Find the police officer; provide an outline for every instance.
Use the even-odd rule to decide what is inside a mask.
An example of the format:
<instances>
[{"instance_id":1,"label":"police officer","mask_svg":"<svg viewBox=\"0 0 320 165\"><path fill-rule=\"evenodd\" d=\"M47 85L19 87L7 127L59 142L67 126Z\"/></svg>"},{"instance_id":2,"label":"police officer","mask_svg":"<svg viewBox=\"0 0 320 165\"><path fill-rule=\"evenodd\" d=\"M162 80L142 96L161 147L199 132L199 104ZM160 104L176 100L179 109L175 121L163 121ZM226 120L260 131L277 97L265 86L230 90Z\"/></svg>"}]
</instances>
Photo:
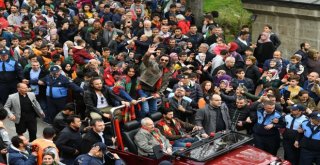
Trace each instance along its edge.
<instances>
[{"instance_id":1,"label":"police officer","mask_svg":"<svg viewBox=\"0 0 320 165\"><path fill-rule=\"evenodd\" d=\"M303 113L306 109L303 105L299 104L295 104L287 108L290 109L290 114L288 114L284 117L285 125L285 130L283 134L283 139L284 157L285 159L291 162L292 165L298 165L299 161L299 153L300 153L299 149L294 146L294 142L298 139L299 135L298 130L301 124L308 119Z\"/></svg>"},{"instance_id":2,"label":"police officer","mask_svg":"<svg viewBox=\"0 0 320 165\"><path fill-rule=\"evenodd\" d=\"M19 82L28 83L28 80L24 79L23 74L23 70L20 64L17 62L13 60L9 59L9 54L8 50L4 49L0 50L0 92L0 103L4 105L9 95L15 93L16 91L16 87Z\"/></svg>"},{"instance_id":3,"label":"police officer","mask_svg":"<svg viewBox=\"0 0 320 165\"><path fill-rule=\"evenodd\" d=\"M282 126L283 120L279 118L281 118L281 114L277 111L275 109L275 103L272 101L267 100L263 104L263 109L258 109L256 113L253 113L253 114L250 118L254 124L253 130L254 142L254 143L256 147L261 149L274 155L276 155L279 147L280 145L280 134L278 128Z\"/></svg>"},{"instance_id":4,"label":"police officer","mask_svg":"<svg viewBox=\"0 0 320 165\"><path fill-rule=\"evenodd\" d=\"M300 155L300 165L311 165L316 162L316 165L320 165L320 113L318 112L313 112L310 116L310 120L304 121L301 126L301 131L303 134L303 138L302 136L301 140L295 142L295 146L301 148Z\"/></svg>"},{"instance_id":5,"label":"police officer","mask_svg":"<svg viewBox=\"0 0 320 165\"><path fill-rule=\"evenodd\" d=\"M48 106L46 113L45 111L46 119L45 117L45 122L52 124L54 118L57 114L59 111L63 109L67 102L68 90L70 88L76 92L83 92L83 89L78 86L72 82L70 82L68 78L62 75L61 74L61 70L60 66L56 65L55 65L50 68L50 74L43 78L38 81L39 85L46 85L47 106Z\"/></svg>"}]
</instances>

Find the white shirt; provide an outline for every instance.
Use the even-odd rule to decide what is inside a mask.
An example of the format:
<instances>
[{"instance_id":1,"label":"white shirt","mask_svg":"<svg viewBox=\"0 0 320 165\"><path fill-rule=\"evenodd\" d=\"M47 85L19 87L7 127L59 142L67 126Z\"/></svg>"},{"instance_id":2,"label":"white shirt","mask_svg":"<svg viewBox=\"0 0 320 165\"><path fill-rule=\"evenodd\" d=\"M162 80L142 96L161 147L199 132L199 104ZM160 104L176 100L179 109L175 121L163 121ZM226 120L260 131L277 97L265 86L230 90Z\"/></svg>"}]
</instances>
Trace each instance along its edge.
<instances>
[{"instance_id":1,"label":"white shirt","mask_svg":"<svg viewBox=\"0 0 320 165\"><path fill-rule=\"evenodd\" d=\"M106 99L103 95L100 96L99 94L95 94L97 95L97 108L104 108L109 106Z\"/></svg>"}]
</instances>

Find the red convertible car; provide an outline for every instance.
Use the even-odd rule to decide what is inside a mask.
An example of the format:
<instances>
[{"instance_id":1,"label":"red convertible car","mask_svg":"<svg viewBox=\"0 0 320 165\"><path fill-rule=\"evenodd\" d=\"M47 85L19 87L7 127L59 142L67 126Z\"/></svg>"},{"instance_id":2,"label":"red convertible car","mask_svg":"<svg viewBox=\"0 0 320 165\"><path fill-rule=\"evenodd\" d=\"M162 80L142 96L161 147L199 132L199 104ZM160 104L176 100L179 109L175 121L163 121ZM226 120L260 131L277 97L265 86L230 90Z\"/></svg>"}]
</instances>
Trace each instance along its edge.
<instances>
[{"instance_id":1,"label":"red convertible car","mask_svg":"<svg viewBox=\"0 0 320 165\"><path fill-rule=\"evenodd\" d=\"M115 147L109 147L110 151L118 154L124 161L128 165L157 165L164 160L169 160L175 165L290 165L291 163L274 156L266 152L256 148L248 144L252 139L250 136L236 132L227 131L223 133L217 133L214 137L210 137L206 139L202 139L197 142L192 144L192 146L176 153L170 156L166 155L158 159L153 159L141 156L138 155L137 148L133 140L135 135L140 127L140 123L135 120L128 122L123 125L123 129L121 132L118 120L114 119L112 124L117 138L117 143ZM151 115L151 119L156 123L162 117L161 113L156 113Z\"/></svg>"}]
</instances>

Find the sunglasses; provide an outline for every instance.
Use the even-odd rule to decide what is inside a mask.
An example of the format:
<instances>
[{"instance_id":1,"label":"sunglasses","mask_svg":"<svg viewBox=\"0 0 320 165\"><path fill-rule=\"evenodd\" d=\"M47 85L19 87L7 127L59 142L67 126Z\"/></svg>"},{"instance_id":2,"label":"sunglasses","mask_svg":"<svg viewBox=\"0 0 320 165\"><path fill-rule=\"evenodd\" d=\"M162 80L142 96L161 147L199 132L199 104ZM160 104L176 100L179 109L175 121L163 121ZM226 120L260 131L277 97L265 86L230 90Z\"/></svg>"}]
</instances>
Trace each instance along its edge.
<instances>
[{"instance_id":1,"label":"sunglasses","mask_svg":"<svg viewBox=\"0 0 320 165\"><path fill-rule=\"evenodd\" d=\"M104 104L104 97L101 97L101 104Z\"/></svg>"},{"instance_id":2,"label":"sunglasses","mask_svg":"<svg viewBox=\"0 0 320 165\"><path fill-rule=\"evenodd\" d=\"M170 60L164 59L160 59L161 62L168 62Z\"/></svg>"}]
</instances>

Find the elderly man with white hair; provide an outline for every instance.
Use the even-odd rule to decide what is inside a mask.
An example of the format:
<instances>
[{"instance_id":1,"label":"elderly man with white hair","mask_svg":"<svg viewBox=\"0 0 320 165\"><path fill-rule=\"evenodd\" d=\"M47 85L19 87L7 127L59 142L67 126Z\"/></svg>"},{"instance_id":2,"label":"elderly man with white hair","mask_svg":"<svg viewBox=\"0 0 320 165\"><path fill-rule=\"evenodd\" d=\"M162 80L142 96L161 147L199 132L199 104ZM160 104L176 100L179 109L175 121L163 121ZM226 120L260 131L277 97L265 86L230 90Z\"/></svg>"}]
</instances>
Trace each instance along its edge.
<instances>
[{"instance_id":1,"label":"elderly man with white hair","mask_svg":"<svg viewBox=\"0 0 320 165\"><path fill-rule=\"evenodd\" d=\"M219 70L225 70L227 75L232 76L230 77L234 77L236 76L235 71L236 70L235 63L235 58L230 56L225 59L225 64L221 65L215 69L214 70L212 74L212 76L215 76Z\"/></svg>"},{"instance_id":2,"label":"elderly man with white hair","mask_svg":"<svg viewBox=\"0 0 320 165\"><path fill-rule=\"evenodd\" d=\"M141 120L141 127L137 133L134 138L134 141L138 148L138 154L142 156L146 156L152 158L156 158L153 151L153 147L159 145L164 153L171 155L172 153L172 146L167 138L160 133L160 130L154 127L154 123L150 118L146 117Z\"/></svg>"},{"instance_id":3,"label":"elderly man with white hair","mask_svg":"<svg viewBox=\"0 0 320 165\"><path fill-rule=\"evenodd\" d=\"M143 35L147 35L145 36L150 37L152 36L152 27L151 29L152 24L150 20L145 20L143 23L144 28L140 30L137 32L137 36L139 37Z\"/></svg>"}]
</instances>

